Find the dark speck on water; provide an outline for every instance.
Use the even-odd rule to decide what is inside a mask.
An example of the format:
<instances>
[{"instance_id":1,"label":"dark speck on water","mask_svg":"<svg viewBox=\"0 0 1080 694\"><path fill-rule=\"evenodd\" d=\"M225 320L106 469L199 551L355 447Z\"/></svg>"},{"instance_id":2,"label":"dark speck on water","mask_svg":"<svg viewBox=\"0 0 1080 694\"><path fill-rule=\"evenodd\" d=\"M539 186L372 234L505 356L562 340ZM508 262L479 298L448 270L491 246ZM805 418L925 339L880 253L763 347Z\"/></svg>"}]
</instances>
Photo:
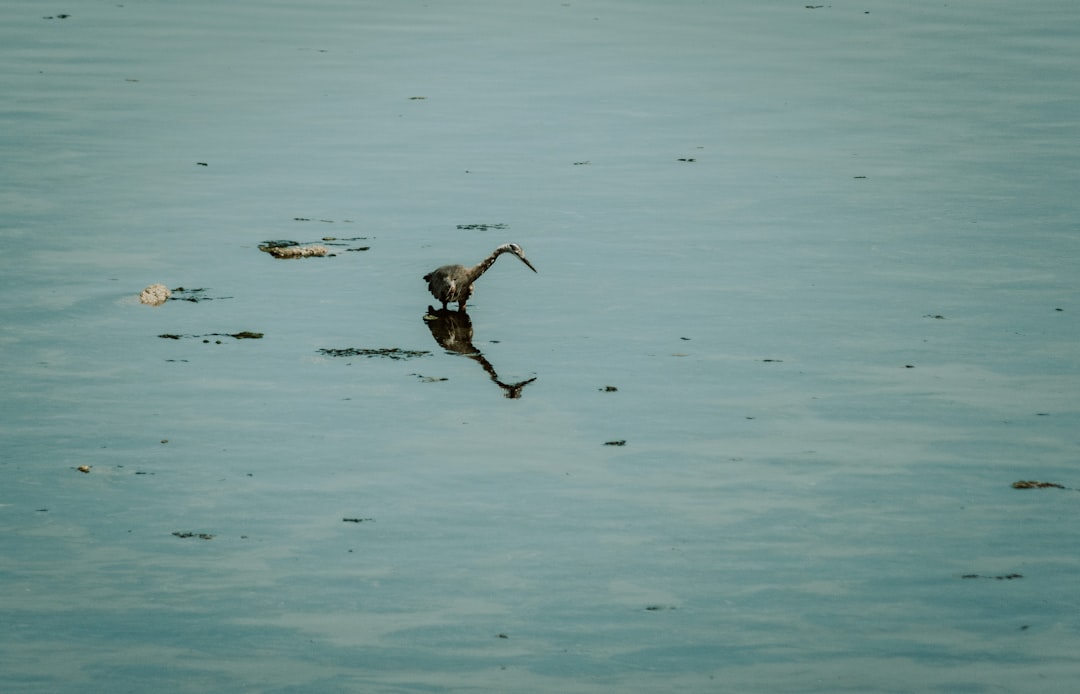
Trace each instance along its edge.
<instances>
[{"instance_id":1,"label":"dark speck on water","mask_svg":"<svg viewBox=\"0 0 1080 694\"><path fill-rule=\"evenodd\" d=\"M209 533L199 533L188 531L175 531L171 534L180 538L191 538L196 537L205 540L212 540L215 536Z\"/></svg>"}]
</instances>

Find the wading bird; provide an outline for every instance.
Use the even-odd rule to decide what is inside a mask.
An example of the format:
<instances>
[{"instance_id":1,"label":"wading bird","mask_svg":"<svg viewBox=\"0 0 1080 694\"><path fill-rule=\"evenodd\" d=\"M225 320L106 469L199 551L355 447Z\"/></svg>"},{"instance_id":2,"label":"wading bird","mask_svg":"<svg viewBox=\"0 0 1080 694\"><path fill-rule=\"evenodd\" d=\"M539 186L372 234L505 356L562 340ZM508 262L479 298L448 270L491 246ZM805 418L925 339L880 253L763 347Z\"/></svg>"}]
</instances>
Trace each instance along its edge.
<instances>
[{"instance_id":1,"label":"wading bird","mask_svg":"<svg viewBox=\"0 0 1080 694\"><path fill-rule=\"evenodd\" d=\"M520 246L508 242L496 248L493 253L478 264L470 268L458 264L442 266L424 276L423 279L428 282L428 287L433 296L442 303L442 308L446 309L448 303L457 302L460 312L465 310L467 301L472 294L475 282L495 261L503 253L513 253L533 271L538 272L526 258Z\"/></svg>"}]
</instances>

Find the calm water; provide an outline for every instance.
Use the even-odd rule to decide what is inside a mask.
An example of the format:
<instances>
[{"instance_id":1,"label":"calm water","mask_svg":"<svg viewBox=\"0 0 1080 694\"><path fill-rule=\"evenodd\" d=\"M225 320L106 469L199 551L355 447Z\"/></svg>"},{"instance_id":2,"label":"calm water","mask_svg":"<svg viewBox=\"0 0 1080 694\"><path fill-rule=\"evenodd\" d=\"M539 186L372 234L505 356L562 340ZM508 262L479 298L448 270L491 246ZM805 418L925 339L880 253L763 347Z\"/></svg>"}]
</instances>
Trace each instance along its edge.
<instances>
[{"instance_id":1,"label":"calm water","mask_svg":"<svg viewBox=\"0 0 1080 694\"><path fill-rule=\"evenodd\" d=\"M1080 493L1080 302L1079 11L1073 2L834 3L464 2L86 2L67 9L0 1L0 244L7 262L0 275L0 681L3 692L478 692L957 692L1071 691L1080 673ZM429 328L423 273L446 262L476 263L504 240L520 243L540 273L504 257L481 279L469 308L474 358L444 350ZM257 250L268 239L313 243L329 237L334 257L279 261ZM138 304L138 291L154 282L188 290L158 308ZM408 359L320 352L345 349L423 352ZM1018 479L1066 486L1016 490Z\"/></svg>"}]
</instances>

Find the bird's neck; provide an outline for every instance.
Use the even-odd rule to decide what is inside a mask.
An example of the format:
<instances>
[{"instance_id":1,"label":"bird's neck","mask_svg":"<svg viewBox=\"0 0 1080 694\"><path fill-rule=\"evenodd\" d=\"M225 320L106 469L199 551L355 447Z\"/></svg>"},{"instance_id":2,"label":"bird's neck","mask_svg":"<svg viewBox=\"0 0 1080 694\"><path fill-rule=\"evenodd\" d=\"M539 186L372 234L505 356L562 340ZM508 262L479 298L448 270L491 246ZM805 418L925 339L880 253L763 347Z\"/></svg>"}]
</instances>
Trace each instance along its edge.
<instances>
[{"instance_id":1,"label":"bird's neck","mask_svg":"<svg viewBox=\"0 0 1080 694\"><path fill-rule=\"evenodd\" d=\"M498 248L493 253L478 264L468 270L468 277L467 284L471 284L476 281L479 277L491 267L501 253L506 252L503 248Z\"/></svg>"}]
</instances>

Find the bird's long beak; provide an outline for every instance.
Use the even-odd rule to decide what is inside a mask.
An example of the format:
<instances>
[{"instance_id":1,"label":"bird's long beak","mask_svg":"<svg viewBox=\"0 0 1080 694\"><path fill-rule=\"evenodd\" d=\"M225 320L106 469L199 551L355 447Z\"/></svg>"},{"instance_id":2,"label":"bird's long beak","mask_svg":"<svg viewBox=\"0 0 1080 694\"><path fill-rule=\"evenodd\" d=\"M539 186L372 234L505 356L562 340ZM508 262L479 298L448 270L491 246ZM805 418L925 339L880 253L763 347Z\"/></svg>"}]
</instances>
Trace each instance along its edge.
<instances>
[{"instance_id":1,"label":"bird's long beak","mask_svg":"<svg viewBox=\"0 0 1080 694\"><path fill-rule=\"evenodd\" d=\"M526 264L529 268L533 270L534 273L538 272L537 271L529 261L523 256L518 256L522 262Z\"/></svg>"}]
</instances>

